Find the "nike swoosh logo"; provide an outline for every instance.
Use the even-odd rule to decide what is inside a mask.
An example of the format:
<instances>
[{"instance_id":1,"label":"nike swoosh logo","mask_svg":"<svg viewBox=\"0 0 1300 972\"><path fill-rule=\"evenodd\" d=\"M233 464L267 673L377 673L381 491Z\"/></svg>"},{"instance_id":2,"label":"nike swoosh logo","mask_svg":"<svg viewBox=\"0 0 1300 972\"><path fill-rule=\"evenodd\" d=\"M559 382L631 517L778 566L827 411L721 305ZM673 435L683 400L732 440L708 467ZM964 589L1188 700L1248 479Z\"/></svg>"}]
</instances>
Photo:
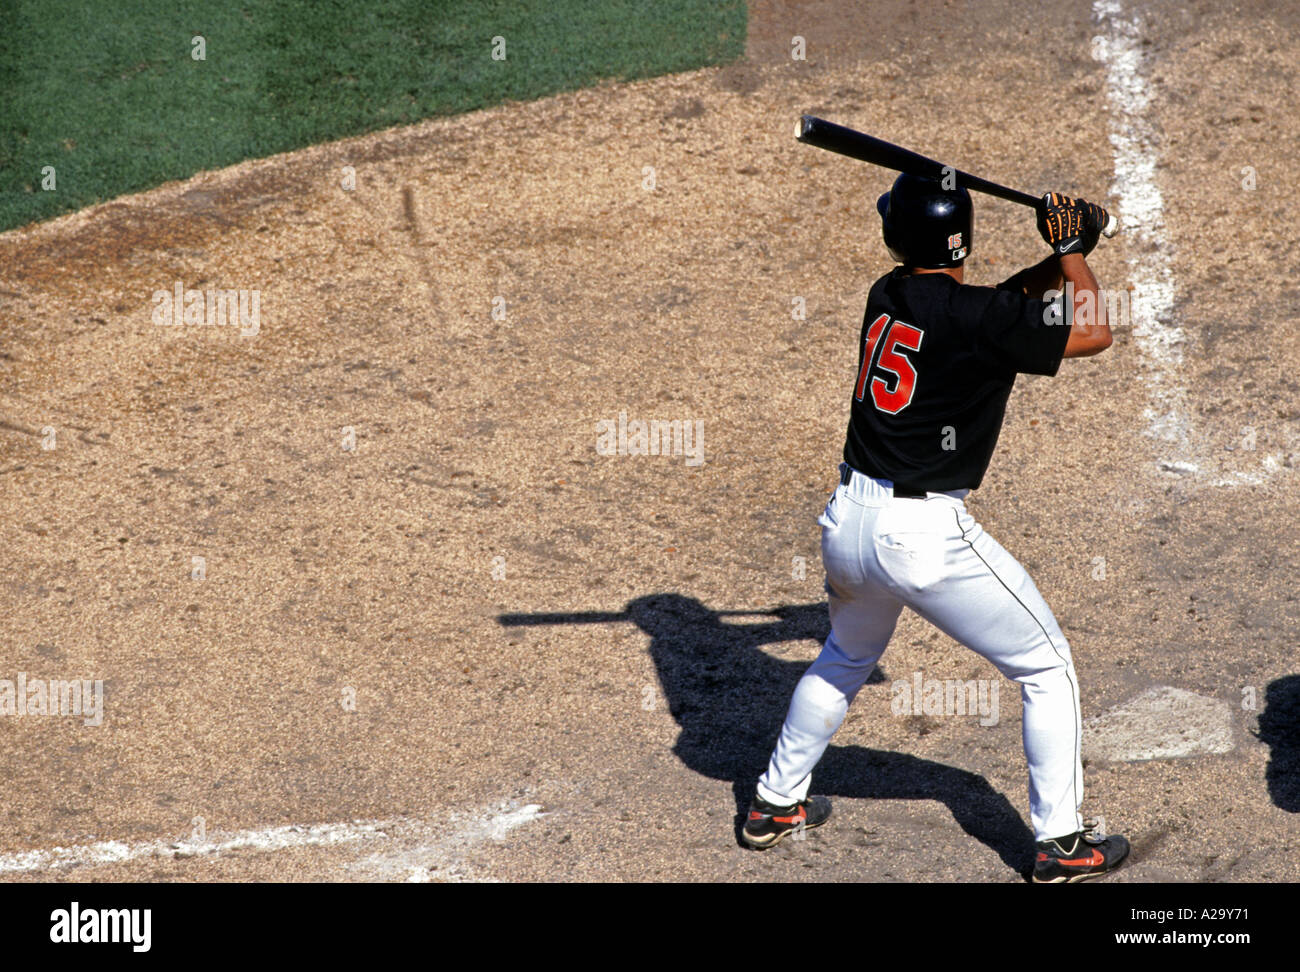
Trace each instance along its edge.
<instances>
[{"instance_id":1,"label":"nike swoosh logo","mask_svg":"<svg viewBox=\"0 0 1300 972\"><path fill-rule=\"evenodd\" d=\"M1099 866L1103 864L1105 860L1104 856L1098 851L1094 849L1089 857L1085 858L1071 859L1059 859L1059 864L1070 866Z\"/></svg>"},{"instance_id":2,"label":"nike swoosh logo","mask_svg":"<svg viewBox=\"0 0 1300 972\"><path fill-rule=\"evenodd\" d=\"M1064 254L1068 252L1073 249L1075 245L1077 245L1079 241L1077 239L1072 241L1068 245L1061 247L1058 251L1059 254Z\"/></svg>"}]
</instances>

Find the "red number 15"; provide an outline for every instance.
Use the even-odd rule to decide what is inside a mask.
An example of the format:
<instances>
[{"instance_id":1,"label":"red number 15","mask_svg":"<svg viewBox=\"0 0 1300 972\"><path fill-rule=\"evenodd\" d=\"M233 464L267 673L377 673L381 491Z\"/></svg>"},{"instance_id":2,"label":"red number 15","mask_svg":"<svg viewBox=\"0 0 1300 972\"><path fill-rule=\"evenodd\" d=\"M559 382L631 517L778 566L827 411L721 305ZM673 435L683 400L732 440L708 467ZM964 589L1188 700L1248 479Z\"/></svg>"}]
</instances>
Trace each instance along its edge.
<instances>
[{"instance_id":1,"label":"red number 15","mask_svg":"<svg viewBox=\"0 0 1300 972\"><path fill-rule=\"evenodd\" d=\"M871 379L870 388L872 399L877 409L890 414L899 414L910 402L914 393L917 374L911 362L899 348L915 351L919 350L924 334L920 329L900 321L891 322L888 315L882 314L873 321L867 331L862 365L855 389L855 397L859 402L863 399L868 377L874 366L895 376L894 389L889 389L887 380L877 375Z\"/></svg>"}]
</instances>

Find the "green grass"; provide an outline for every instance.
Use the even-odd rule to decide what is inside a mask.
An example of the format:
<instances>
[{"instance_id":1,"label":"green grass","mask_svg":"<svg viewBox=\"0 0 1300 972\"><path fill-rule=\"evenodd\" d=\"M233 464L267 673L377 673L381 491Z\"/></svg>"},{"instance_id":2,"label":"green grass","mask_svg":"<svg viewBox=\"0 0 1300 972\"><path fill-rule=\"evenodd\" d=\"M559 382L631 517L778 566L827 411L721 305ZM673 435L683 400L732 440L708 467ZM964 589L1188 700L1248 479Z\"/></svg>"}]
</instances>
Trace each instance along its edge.
<instances>
[{"instance_id":1,"label":"green grass","mask_svg":"<svg viewBox=\"0 0 1300 972\"><path fill-rule=\"evenodd\" d=\"M252 0L237 4L219 0L0 0L0 231L211 168L418 120L585 87L604 79L636 79L729 61L743 52L747 16L743 0ZM191 58L191 38L205 38L206 60ZM505 61L492 60L492 38L505 37ZM41 188L45 166L54 166L56 189Z\"/></svg>"}]
</instances>

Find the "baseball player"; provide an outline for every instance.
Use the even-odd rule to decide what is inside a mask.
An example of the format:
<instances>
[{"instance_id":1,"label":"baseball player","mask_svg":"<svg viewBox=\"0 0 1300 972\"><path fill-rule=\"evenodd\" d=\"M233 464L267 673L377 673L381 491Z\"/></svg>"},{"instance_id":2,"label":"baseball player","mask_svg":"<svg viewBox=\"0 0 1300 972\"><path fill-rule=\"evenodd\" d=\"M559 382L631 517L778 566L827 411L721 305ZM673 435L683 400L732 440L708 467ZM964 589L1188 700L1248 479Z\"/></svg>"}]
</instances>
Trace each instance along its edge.
<instances>
[{"instance_id":1,"label":"baseball player","mask_svg":"<svg viewBox=\"0 0 1300 972\"><path fill-rule=\"evenodd\" d=\"M1038 206L1038 227L1054 254L994 288L965 285L962 266L971 249L972 205L968 191L905 174L878 201L886 247L900 265L872 285L867 302L839 485L820 518L831 631L819 656L801 679L742 831L746 844L768 848L793 831L822 825L832 813L828 798L809 795L811 775L852 701L881 658L904 605L986 659L1021 686L1032 827L1038 845L1032 880L1047 883L1073 882L1114 870L1129 853L1127 840L1086 829L1079 813L1083 792L1079 695L1070 649L1051 611L1023 567L972 518L962 500L982 483L1017 373L1055 376L1063 358L1096 355L1112 344L1095 277L1085 261L1108 217L1099 206L1052 193ZM1061 290L1063 280L1073 284L1073 302L1044 300L1045 292Z\"/></svg>"}]
</instances>

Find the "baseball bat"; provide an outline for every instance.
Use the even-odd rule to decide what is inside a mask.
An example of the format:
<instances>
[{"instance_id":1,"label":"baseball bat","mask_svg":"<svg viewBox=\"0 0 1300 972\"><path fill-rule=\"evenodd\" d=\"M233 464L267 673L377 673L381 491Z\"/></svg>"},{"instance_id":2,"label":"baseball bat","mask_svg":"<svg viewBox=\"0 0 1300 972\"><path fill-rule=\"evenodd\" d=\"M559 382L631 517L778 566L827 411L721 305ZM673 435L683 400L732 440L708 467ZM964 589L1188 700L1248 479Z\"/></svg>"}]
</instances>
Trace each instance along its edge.
<instances>
[{"instance_id":1,"label":"baseball bat","mask_svg":"<svg viewBox=\"0 0 1300 972\"><path fill-rule=\"evenodd\" d=\"M796 138L801 142L900 172L941 180L947 176L953 176L957 186L991 195L1032 208L1039 204L1039 197L957 170L925 156L875 137L810 115L802 115L796 127ZM1107 221L1102 233L1109 239L1119 231L1119 220L1107 211Z\"/></svg>"}]
</instances>

